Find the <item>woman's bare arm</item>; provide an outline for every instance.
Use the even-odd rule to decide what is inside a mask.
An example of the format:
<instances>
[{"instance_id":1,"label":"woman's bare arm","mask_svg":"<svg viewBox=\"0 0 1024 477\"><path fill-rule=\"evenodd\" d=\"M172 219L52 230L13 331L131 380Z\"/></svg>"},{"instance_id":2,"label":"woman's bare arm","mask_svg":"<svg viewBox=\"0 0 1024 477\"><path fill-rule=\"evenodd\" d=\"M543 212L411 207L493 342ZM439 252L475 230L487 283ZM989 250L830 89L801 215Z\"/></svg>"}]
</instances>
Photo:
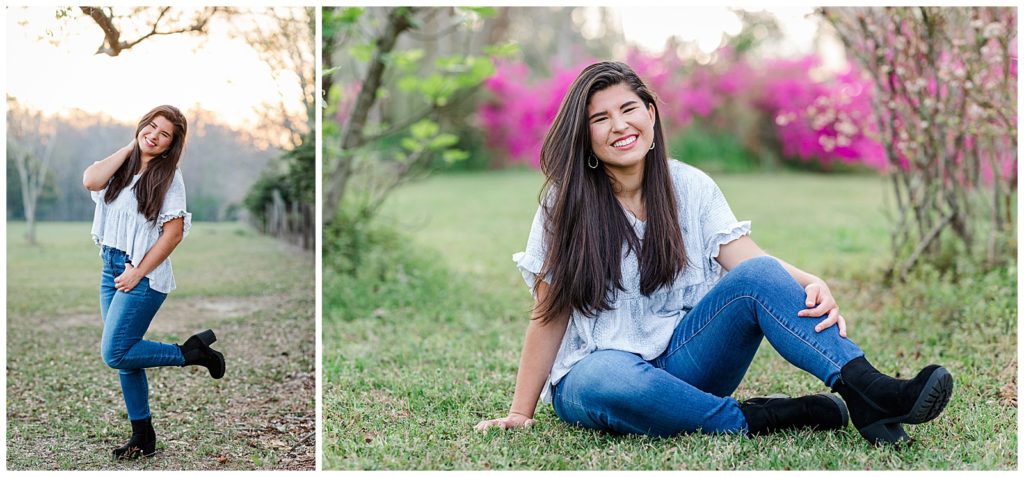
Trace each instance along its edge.
<instances>
[{"instance_id":1,"label":"woman's bare arm","mask_svg":"<svg viewBox=\"0 0 1024 477\"><path fill-rule=\"evenodd\" d=\"M542 324L536 305L525 335L525 337L516 379L515 391L508 417L481 421L474 427L478 430L484 430L495 425L503 429L517 427L530 427L533 423L533 417L539 397L545 385L567 326L570 313L565 313ZM536 304L541 303L548 292L548 285L538 279L536 294Z\"/></svg>"},{"instance_id":2,"label":"woman's bare arm","mask_svg":"<svg viewBox=\"0 0 1024 477\"><path fill-rule=\"evenodd\" d=\"M106 186L112 176L125 161L133 150L135 143L134 138L131 143L121 148L106 158L95 162L84 171L83 178L83 184L88 191L100 191Z\"/></svg>"}]
</instances>

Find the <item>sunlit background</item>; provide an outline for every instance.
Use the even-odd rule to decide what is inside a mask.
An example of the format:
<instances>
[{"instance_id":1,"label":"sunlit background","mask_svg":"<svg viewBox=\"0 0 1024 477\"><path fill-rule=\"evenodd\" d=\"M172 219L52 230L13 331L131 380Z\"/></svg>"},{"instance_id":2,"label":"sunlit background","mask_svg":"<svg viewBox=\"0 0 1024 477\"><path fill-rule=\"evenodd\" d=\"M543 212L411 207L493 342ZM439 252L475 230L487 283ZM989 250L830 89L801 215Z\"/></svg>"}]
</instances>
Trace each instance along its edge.
<instances>
[{"instance_id":1,"label":"sunlit background","mask_svg":"<svg viewBox=\"0 0 1024 477\"><path fill-rule=\"evenodd\" d=\"M293 74L275 76L253 47L228 28L232 23L243 28L252 18L232 20L216 17L211 20L208 33L204 36L180 34L150 37L115 57L97 53L103 42L103 31L87 18L56 18L56 8L9 8L7 14L7 94L16 97L19 102L48 114L67 115L71 109L108 116L118 121L133 123L151 107L160 104L171 104L183 109L210 111L217 122L239 129L244 129L270 144L279 145L281 139L260 130L260 105L276 102L281 95L296 96L301 90L300 79ZM285 104L288 114L303 116L302 104L293 101ZM124 39L137 37L144 33L141 24L121 33Z\"/></svg>"},{"instance_id":2,"label":"sunlit background","mask_svg":"<svg viewBox=\"0 0 1024 477\"><path fill-rule=\"evenodd\" d=\"M129 142L139 118L156 105L171 104L182 110L189 122L188 144L180 166L185 177L190 209L197 220L249 220L264 229L266 210L292 209L297 195L307 195L312 209L312 168L308 172L309 192L286 191L296 158L304 155L287 154L305 147L312 166L315 50L313 8L163 7L99 7L95 16L85 7L8 7L6 22L7 49L6 56L8 168L7 181L8 219L21 220L34 212L38 220L89 220L93 206L80 183L81 171L92 162L104 158ZM113 48L107 23L117 30L119 47ZM38 185L21 175L21 168L43 179Z\"/></svg>"},{"instance_id":3,"label":"sunlit background","mask_svg":"<svg viewBox=\"0 0 1024 477\"><path fill-rule=\"evenodd\" d=\"M609 9L613 23L619 21L623 36L628 40L619 47L618 55L624 53L628 43L636 45L651 53L661 51L669 38L674 37L681 42L691 42L696 46L697 54L707 60L718 49L728 36L735 36L742 31L743 24L734 8L717 6L682 8L681 7L614 7ZM837 67L844 63L841 45L831 36L819 34L819 22L813 15L813 7L766 7L760 10L768 13L777 19L781 35L773 54L779 56L802 54L817 51L830 67ZM585 38L592 39L604 34L597 7L582 7L573 12L574 19L581 24L580 34Z\"/></svg>"}]
</instances>

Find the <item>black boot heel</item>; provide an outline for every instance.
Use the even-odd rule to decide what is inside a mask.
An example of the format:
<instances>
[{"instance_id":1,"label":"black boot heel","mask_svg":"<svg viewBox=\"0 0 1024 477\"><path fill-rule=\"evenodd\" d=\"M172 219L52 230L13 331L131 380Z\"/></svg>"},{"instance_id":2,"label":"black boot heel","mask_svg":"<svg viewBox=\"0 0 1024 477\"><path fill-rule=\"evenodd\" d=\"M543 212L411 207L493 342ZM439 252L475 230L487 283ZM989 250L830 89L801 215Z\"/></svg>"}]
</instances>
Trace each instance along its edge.
<instances>
[{"instance_id":1,"label":"black boot heel","mask_svg":"<svg viewBox=\"0 0 1024 477\"><path fill-rule=\"evenodd\" d=\"M862 356L849 362L841 369L840 378L833 387L847 403L853 423L863 437L873 444L911 442L910 438L904 430L902 424L919 424L933 420L941 414L950 400L953 389L952 375L946 369L938 365L930 365L921 370L913 379L908 380L892 378L878 371Z\"/></svg>"},{"instance_id":2,"label":"black boot heel","mask_svg":"<svg viewBox=\"0 0 1024 477\"><path fill-rule=\"evenodd\" d=\"M201 342L205 345L208 346L212 344L217 341L217 339L212 329L208 329L193 336L195 336Z\"/></svg>"},{"instance_id":3,"label":"black boot heel","mask_svg":"<svg viewBox=\"0 0 1024 477\"><path fill-rule=\"evenodd\" d=\"M859 433L867 440L873 444L878 445L885 443L909 443L911 439L904 430L901 424L897 423L890 423L876 422L862 428L858 428Z\"/></svg>"},{"instance_id":4,"label":"black boot heel","mask_svg":"<svg viewBox=\"0 0 1024 477\"><path fill-rule=\"evenodd\" d=\"M216 337L213 331L209 329L192 336L183 344L178 346L184 358L185 362L181 366L194 365L200 365L208 368L211 377L215 379L221 379L225 373L226 369L225 360L223 354L211 348L209 345L216 341Z\"/></svg>"}]
</instances>

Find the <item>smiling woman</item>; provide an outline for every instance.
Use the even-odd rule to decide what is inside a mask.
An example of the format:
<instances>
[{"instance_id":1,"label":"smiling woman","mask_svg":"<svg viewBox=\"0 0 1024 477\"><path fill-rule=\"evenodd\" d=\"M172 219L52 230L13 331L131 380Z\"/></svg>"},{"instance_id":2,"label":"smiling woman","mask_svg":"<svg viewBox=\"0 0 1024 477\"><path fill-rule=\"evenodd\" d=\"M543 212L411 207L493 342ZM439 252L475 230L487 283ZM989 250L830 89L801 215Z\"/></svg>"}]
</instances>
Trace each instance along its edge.
<instances>
[{"instance_id":1,"label":"smiling woman","mask_svg":"<svg viewBox=\"0 0 1024 477\"><path fill-rule=\"evenodd\" d=\"M122 392L132 430L131 437L126 444L113 450L115 460L155 455L157 443L149 406L149 391L145 368L167 366L201 365L209 368L210 376L217 380L225 374L224 356L208 346L217 339L211 329L190 337L182 346L142 340L155 315L167 296L175 287L169 256L189 231L192 216L186 209L184 180L177 167L185 145L187 126L185 118L176 107L164 105L152 109L138 123L134 140L106 158L92 164L84 171L83 184L89 190L96 205L92 231L93 240L101 249L103 268L100 290L100 308L103 325L101 352L104 362L110 367L119 371Z\"/></svg>"},{"instance_id":2,"label":"smiling woman","mask_svg":"<svg viewBox=\"0 0 1024 477\"><path fill-rule=\"evenodd\" d=\"M5 20L8 69L8 150L21 173L7 175L8 207L8 289L7 328L7 469L193 470L316 469L316 317L314 248L316 171L316 7L120 6L98 7L11 7ZM16 233L39 228L39 239L25 244Z\"/></svg>"},{"instance_id":3,"label":"smiling woman","mask_svg":"<svg viewBox=\"0 0 1024 477\"><path fill-rule=\"evenodd\" d=\"M655 96L627 64L605 61L586 67L569 87L541 149L541 166L546 180L525 250L512 256L537 301L526 332L512 403L507 417L480 421L476 429L530 427L539 398L551 404L557 416L568 424L611 432L664 436L695 432L757 435L791 429L837 430L851 421L865 439L876 444L910 441L901 424L920 424L941 414L952 394L952 375L940 365L927 366L911 380L894 379L877 371L847 334L846 323L825 281L767 254L749 237L750 221L737 221L717 184L700 170L668 158ZM789 362L813 375L834 391L795 398L753 398L740 403L732 398L764 337Z\"/></svg>"}]
</instances>

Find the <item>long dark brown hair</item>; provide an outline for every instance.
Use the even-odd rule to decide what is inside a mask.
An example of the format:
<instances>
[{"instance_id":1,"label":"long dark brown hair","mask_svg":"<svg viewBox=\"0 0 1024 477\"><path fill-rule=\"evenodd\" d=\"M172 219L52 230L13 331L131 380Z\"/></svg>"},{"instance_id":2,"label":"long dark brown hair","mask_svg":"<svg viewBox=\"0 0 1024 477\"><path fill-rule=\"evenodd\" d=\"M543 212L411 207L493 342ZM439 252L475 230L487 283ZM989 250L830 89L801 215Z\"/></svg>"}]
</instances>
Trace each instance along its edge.
<instances>
[{"instance_id":1,"label":"long dark brown hair","mask_svg":"<svg viewBox=\"0 0 1024 477\"><path fill-rule=\"evenodd\" d=\"M187 123L185 117L175 106L161 105L148 112L138 123L135 133L136 139L142 129L158 116L165 117L173 126L172 142L165 152L151 159L146 169L133 187L138 205L138 210L148 221L155 221L162 207L165 195L171 184L184 149L187 132ZM140 144L136 144L128 158L118 169L111 178L104 197L105 202L109 203L116 199L123 189L130 184L134 175L138 173L142 165Z\"/></svg>"},{"instance_id":2,"label":"long dark brown hair","mask_svg":"<svg viewBox=\"0 0 1024 477\"><path fill-rule=\"evenodd\" d=\"M686 265L686 256L680 230L661 121L654 95L628 65L617 62L603 62L587 66L572 83L544 140L540 159L541 169L546 179L540 195L546 217L545 233L547 252L541 276L551 276L549 291L538 307L542 323L573 309L591 317L611 309L611 301L618 290L622 290L621 264L623 243L638 257L641 293L648 296L660 287L670 284ZM626 84L643 101L645 108L655 108L654 149L647 152L644 164L641 195L647 214L645 237L641 243L613 192L613 180L603 165L593 169L586 165L592 151L587 109L590 100L596 92L618 84Z\"/></svg>"}]
</instances>

